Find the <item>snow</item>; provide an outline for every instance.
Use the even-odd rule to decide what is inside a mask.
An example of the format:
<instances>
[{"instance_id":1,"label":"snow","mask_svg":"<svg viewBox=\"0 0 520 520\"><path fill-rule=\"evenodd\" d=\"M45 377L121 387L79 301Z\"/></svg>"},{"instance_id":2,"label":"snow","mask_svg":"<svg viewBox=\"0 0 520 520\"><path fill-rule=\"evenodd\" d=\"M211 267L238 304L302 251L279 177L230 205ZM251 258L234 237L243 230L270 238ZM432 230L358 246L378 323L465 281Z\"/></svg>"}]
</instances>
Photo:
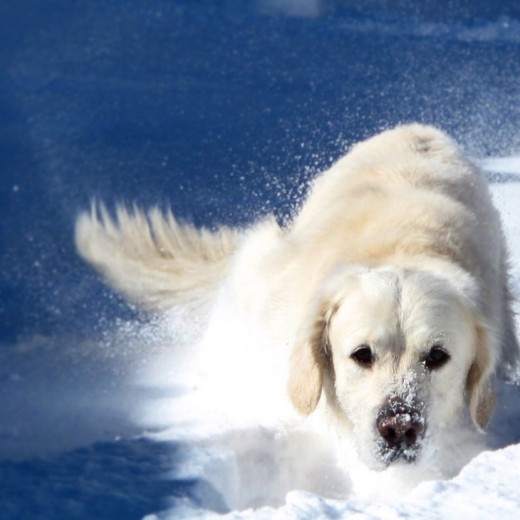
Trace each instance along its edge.
<instances>
[{"instance_id":1,"label":"snow","mask_svg":"<svg viewBox=\"0 0 520 520\"><path fill-rule=\"evenodd\" d=\"M422 482L405 498L393 502L370 502L353 499L344 501L327 499L311 493L293 490L288 493L284 504L280 508L265 507L254 510L234 511L226 515L217 515L222 518L237 519L251 519L278 518L283 519L348 518L359 520L379 519L384 520L393 520L401 518L445 519L458 519L462 518L483 519L496 518L505 519L517 519L520 512L520 490L517 484L516 471L520 462L520 446L516 445L500 450L482 453L464 468L458 476L451 480ZM200 517L211 518L218 516L209 512L203 513L185 503L169 512L145 517L149 519L188 518Z\"/></svg>"},{"instance_id":2,"label":"snow","mask_svg":"<svg viewBox=\"0 0 520 520\"><path fill-rule=\"evenodd\" d=\"M138 374L137 384L150 387L183 387L182 395L163 394L161 399L149 401L141 409L136 420L159 428L150 438L160 441L171 440L188 442L191 448L186 460L169 476L176 480L186 478L201 479L209 483L222 498L228 511L222 518L245 519L282 518L300 519L323 518L382 519L415 518L429 519L472 518L520 519L520 490L517 473L520 466L519 398L520 390L515 384L500 383L498 409L485 440L491 451L483 451L472 460L452 479L440 479L416 470L397 468L376 474L357 467L338 467L335 444L325 431L297 423L280 396L279 368L272 363L253 331L247 331L247 325L221 302L215 308L208 335L192 336L190 346L182 348L184 362L179 366L178 353L164 350L164 355ZM502 216L510 248L514 291L519 296L520 266L520 187L511 176L520 175L520 155L506 158L487 159L481 163L494 180L492 187L493 198ZM212 504L177 497L164 511L148 515L146 519L208 518L221 517ZM172 333L179 330L178 317L170 316L161 326ZM460 438L460 450L468 449L470 439ZM243 337L249 337L248 348L244 348ZM247 365L256 370L236 370Z\"/></svg>"}]
</instances>

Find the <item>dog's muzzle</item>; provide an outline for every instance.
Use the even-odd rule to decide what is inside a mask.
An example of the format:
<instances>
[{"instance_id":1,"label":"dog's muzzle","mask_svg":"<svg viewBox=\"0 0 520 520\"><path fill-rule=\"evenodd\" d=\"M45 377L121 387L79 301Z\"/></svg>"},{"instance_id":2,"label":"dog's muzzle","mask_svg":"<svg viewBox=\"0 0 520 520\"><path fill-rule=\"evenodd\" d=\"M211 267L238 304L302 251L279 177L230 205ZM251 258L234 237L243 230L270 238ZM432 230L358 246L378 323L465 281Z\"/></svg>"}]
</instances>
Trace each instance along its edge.
<instances>
[{"instance_id":1,"label":"dog's muzzle","mask_svg":"<svg viewBox=\"0 0 520 520\"><path fill-rule=\"evenodd\" d=\"M379 435L379 440L378 445L381 457L387 465L400 458L404 459L407 462L412 462L416 460L420 445L420 440L424 437L425 429L425 422L423 414L418 407L410 406L401 400L396 398L392 398L383 406L378 414L376 422L376 428Z\"/></svg>"}]
</instances>

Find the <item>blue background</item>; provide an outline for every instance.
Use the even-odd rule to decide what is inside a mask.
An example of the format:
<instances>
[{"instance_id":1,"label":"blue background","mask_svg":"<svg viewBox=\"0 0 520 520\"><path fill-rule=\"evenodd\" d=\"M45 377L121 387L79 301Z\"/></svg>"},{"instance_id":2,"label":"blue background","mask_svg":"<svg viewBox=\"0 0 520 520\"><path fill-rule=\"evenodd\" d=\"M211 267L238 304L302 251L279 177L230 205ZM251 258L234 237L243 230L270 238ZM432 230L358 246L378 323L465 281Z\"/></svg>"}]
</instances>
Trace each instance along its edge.
<instances>
[{"instance_id":1,"label":"blue background","mask_svg":"<svg viewBox=\"0 0 520 520\"><path fill-rule=\"evenodd\" d=\"M121 362L79 355L75 346L89 339L95 342L122 320L142 319L99 281L74 253L73 220L93 199L172 207L178 216L209 227L219 223L242 225L272 211L282 222L290 216L306 182L348 148L353 142L397 123L416 121L437 124L454 135L473 156L502 155L520 147L520 5L517 1L461 0L420 2L403 1L179 0L19 0L0 3L0 518L136 518L162 508L167 495L189 496L218 510L226 508L204 482L164 480L163 475L181 448L132 439L133 428L124 410L110 409L110 422L98 415L90 425L59 404L84 395L79 381L90 382L89 390L100 403L125 392L113 388Z\"/></svg>"}]
</instances>

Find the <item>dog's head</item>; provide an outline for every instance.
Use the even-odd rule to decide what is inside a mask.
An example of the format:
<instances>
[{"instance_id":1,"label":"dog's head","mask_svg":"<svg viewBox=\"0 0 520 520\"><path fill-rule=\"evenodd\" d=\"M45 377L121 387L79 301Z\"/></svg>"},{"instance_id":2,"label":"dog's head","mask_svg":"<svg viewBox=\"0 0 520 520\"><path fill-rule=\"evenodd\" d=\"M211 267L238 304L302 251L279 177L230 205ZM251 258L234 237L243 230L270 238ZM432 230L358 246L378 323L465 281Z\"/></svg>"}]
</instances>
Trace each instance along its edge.
<instances>
[{"instance_id":1,"label":"dog's head","mask_svg":"<svg viewBox=\"0 0 520 520\"><path fill-rule=\"evenodd\" d=\"M326 404L350 431L358 453L368 466L381 469L396 461L412 462L420 457L422 446L436 433L445 431L459 423L466 408L477 428L483 428L490 417L493 401L490 391L490 376L493 364L488 330L469 299L445 280L423 272L399 270L392 268L343 273L333 277L316 298L308 322L294 347L290 360L288 389L292 401L297 410L306 415L313 412L321 398L326 399Z\"/></svg>"}]
</instances>

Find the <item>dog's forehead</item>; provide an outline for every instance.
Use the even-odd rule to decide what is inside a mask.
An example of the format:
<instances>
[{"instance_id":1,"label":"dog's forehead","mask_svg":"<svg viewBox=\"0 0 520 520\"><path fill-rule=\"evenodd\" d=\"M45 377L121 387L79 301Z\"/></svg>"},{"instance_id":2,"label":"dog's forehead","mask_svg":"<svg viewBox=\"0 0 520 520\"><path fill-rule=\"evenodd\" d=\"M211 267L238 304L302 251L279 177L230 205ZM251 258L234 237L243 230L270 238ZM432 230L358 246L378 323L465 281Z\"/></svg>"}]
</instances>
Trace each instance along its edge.
<instances>
[{"instance_id":1,"label":"dog's forehead","mask_svg":"<svg viewBox=\"0 0 520 520\"><path fill-rule=\"evenodd\" d=\"M337 308L331 328L331 334L348 331L360 336L365 336L367 341L373 338L406 336L429 337L449 328L451 323L460 319L461 307L455 293L446 282L427 274L396 269L377 269L358 274L350 290L346 292Z\"/></svg>"},{"instance_id":2,"label":"dog's forehead","mask_svg":"<svg viewBox=\"0 0 520 520\"><path fill-rule=\"evenodd\" d=\"M398 273L391 271L367 271L356 276L348 290L337 307L332 324L331 333L336 330L340 332L347 330L362 335L370 331L371 335L393 334L399 325L400 303L402 289Z\"/></svg>"}]
</instances>

